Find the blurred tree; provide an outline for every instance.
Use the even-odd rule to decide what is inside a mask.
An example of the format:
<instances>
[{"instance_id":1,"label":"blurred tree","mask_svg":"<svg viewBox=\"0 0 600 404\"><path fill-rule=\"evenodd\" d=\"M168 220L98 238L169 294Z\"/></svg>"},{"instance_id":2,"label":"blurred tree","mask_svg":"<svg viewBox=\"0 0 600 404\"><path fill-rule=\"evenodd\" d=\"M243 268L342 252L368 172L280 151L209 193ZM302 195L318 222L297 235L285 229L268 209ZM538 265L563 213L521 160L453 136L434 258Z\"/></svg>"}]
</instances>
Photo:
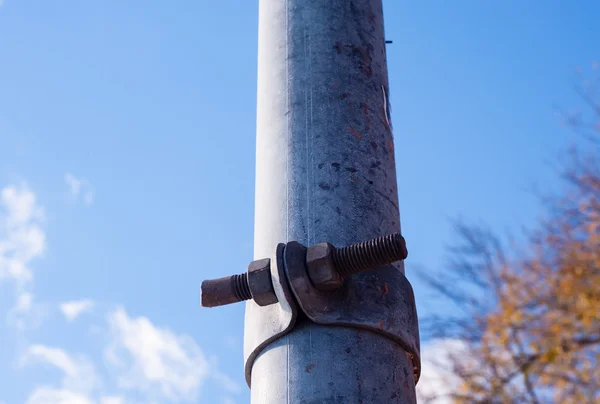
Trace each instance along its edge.
<instances>
[{"instance_id":1,"label":"blurred tree","mask_svg":"<svg viewBox=\"0 0 600 404\"><path fill-rule=\"evenodd\" d=\"M438 366L448 366L448 371L458 380L450 392L443 397L443 402L514 403L600 403L600 98L597 93L600 79L596 65L594 80L584 84L576 89L591 113L565 117L567 124L581 136L570 149L562 172L566 185L560 194L544 200L545 215L536 228L527 234L525 243L512 241L503 246L494 235L483 227L455 223L460 242L451 251L451 266L444 276L426 277L427 282L440 294L454 302L459 312L451 318L426 318L421 331L427 336L461 342L465 348ZM442 397L432 394L426 401L435 402Z\"/></svg>"}]
</instances>

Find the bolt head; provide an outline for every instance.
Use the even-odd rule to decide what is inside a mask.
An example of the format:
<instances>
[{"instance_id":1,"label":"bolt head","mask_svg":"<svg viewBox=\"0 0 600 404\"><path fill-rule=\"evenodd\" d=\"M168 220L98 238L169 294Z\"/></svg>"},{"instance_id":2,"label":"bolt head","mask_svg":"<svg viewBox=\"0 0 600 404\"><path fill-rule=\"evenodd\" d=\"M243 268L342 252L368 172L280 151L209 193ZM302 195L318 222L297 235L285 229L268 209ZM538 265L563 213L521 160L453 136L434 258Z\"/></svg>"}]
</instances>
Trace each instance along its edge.
<instances>
[{"instance_id":1,"label":"bolt head","mask_svg":"<svg viewBox=\"0 0 600 404\"><path fill-rule=\"evenodd\" d=\"M248 267L248 284L254 301L260 306L267 306L278 302L278 300L272 284L270 259L266 258L266 259L257 260L250 263Z\"/></svg>"},{"instance_id":2,"label":"bolt head","mask_svg":"<svg viewBox=\"0 0 600 404\"><path fill-rule=\"evenodd\" d=\"M319 244L312 246L307 249L306 260L308 274L315 288L325 291L333 290L342 286L343 282L343 278L336 270L333 261L333 254L335 247L329 243L319 243Z\"/></svg>"}]
</instances>

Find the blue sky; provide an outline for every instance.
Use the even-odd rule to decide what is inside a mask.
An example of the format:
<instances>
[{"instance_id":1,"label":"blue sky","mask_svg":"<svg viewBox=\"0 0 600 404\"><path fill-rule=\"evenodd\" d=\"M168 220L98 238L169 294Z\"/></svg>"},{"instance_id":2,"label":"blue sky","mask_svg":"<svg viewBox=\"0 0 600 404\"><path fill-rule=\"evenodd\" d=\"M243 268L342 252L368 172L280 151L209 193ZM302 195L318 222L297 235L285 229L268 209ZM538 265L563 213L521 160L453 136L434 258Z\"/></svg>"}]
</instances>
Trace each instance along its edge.
<instances>
[{"instance_id":1,"label":"blue sky","mask_svg":"<svg viewBox=\"0 0 600 404\"><path fill-rule=\"evenodd\" d=\"M257 31L257 4L253 1L56 1L4 0L0 8L0 335L0 401L7 404L55 402L92 402L101 404L167 402L248 403L249 394L242 378L243 304L211 310L199 308L200 281L244 270L252 258ZM405 267L415 288L420 316L437 310L435 298L414 275L420 266L443 272L445 246L453 242L449 219L459 216L486 222L499 231L532 223L538 211L537 201L528 190L534 184L552 188L556 177L547 164L570 138L552 107L576 108L579 104L573 92L577 66L587 70L598 57L600 3L594 1L414 2L385 0L386 36L395 42L387 48L403 233L411 251Z\"/></svg>"}]
</instances>

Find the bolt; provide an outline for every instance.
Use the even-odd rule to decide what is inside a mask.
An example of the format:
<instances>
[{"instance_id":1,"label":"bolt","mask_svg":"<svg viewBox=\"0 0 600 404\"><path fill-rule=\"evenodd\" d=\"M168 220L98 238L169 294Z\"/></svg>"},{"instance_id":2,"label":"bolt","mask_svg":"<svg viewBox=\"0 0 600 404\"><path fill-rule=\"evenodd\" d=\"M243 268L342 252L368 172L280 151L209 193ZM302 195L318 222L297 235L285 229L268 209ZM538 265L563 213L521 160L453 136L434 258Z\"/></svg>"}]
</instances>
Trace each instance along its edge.
<instances>
[{"instance_id":1,"label":"bolt","mask_svg":"<svg viewBox=\"0 0 600 404\"><path fill-rule=\"evenodd\" d=\"M329 243L321 243L307 249L306 260L308 275L317 289L324 290L331 290L341 287L344 278L356 273L378 268L407 258L407 251L405 241L400 233L395 233L338 249ZM270 305L278 301L273 288L270 272L270 259L253 261L249 266L247 273L239 274L212 280L203 281L201 287L201 306L206 307L214 307L252 299L260 306Z\"/></svg>"},{"instance_id":2,"label":"bolt","mask_svg":"<svg viewBox=\"0 0 600 404\"><path fill-rule=\"evenodd\" d=\"M270 259L267 258L251 262L246 273L239 274L212 280L203 281L201 287L201 305L204 307L215 307L252 299L260 306L264 306L272 304L278 301L273 288L270 271Z\"/></svg>"},{"instance_id":3,"label":"bolt","mask_svg":"<svg viewBox=\"0 0 600 404\"><path fill-rule=\"evenodd\" d=\"M381 267L407 258L407 251L405 241L399 232L338 249L329 243L320 243L307 249L307 270L312 283L317 289L325 291L339 288L343 283L344 278L356 273Z\"/></svg>"}]
</instances>

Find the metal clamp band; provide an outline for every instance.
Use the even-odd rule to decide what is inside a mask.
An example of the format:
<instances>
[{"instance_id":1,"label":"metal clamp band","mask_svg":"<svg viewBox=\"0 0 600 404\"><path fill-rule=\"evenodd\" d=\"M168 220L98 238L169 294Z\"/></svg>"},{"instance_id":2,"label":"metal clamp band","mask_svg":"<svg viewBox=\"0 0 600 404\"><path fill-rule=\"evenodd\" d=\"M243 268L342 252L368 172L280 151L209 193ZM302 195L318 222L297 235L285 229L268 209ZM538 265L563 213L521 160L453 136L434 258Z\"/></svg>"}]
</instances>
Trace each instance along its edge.
<instances>
[{"instance_id":1,"label":"metal clamp band","mask_svg":"<svg viewBox=\"0 0 600 404\"><path fill-rule=\"evenodd\" d=\"M420 347L418 323L414 294L410 283L403 274L391 265L346 277L341 287L333 290L321 290L315 287L307 269L307 247L293 241L286 244L279 244L275 255L271 261L271 275L274 289L279 303L267 306L260 306L250 299L247 303L244 351L245 357L245 374L247 385L251 386L251 374L254 361L263 349L275 340L290 332L294 327L298 313L298 307L312 321L319 324L361 328L383 335L397 343L409 356L412 361L415 380L417 382L420 375Z\"/></svg>"}]
</instances>

